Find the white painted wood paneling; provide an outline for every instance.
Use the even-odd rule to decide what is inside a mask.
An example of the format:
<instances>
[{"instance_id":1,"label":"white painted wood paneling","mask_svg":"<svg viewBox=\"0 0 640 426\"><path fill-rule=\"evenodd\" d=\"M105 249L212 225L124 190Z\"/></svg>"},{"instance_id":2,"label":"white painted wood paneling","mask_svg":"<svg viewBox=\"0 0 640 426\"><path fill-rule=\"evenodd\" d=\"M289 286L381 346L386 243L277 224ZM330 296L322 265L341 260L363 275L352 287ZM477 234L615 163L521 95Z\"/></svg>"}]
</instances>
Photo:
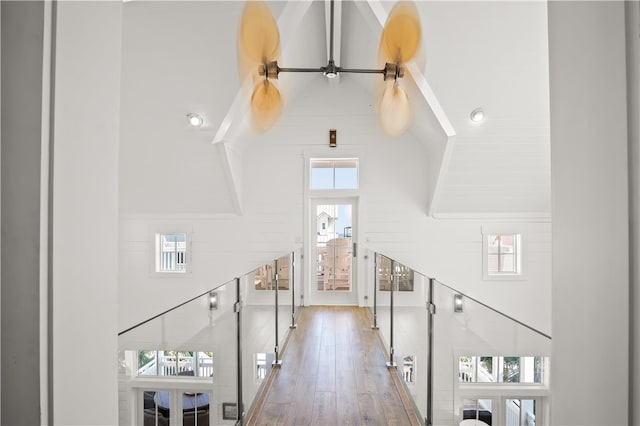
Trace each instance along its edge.
<instances>
[{"instance_id":1,"label":"white painted wood paneling","mask_svg":"<svg viewBox=\"0 0 640 426\"><path fill-rule=\"evenodd\" d=\"M124 5L123 24L123 46L120 163L120 209L127 213L230 213L235 211L232 189L225 176L223 159L210 141L215 130L237 90L239 77L237 71L236 44L219 29L229 27L229 23L238 21L242 8L242 2L131 2ZM189 128L185 114L195 111L204 117L204 124L200 129Z\"/></svg>"},{"instance_id":2,"label":"white painted wood paneling","mask_svg":"<svg viewBox=\"0 0 640 426\"><path fill-rule=\"evenodd\" d=\"M304 156L350 156L355 152L360 158L360 188L359 195L361 256L370 248L395 257L423 273L437 278L546 332L550 332L550 254L549 223L517 223L532 249L527 280L514 282L482 282L481 221L439 220L430 219L426 215L428 175L424 162L426 147L409 134L397 140L388 140L379 134L373 114L361 115L359 105L367 100L368 92L358 86L348 86L339 91L324 80L320 80L299 96L272 131L261 136L250 135L244 143L243 215L235 217L182 219L147 218L125 219L122 227L123 259L120 300L120 326L124 327L169 307L185 293L195 294L292 249L301 247L304 240L305 188ZM149 276L148 270L151 260L149 236L154 225L168 220L193 227L193 274L187 278L156 279ZM328 149L328 128L338 129L338 149ZM310 115L311 103L332 112L328 115Z\"/></svg>"},{"instance_id":3,"label":"white painted wood paneling","mask_svg":"<svg viewBox=\"0 0 640 426\"><path fill-rule=\"evenodd\" d=\"M457 137L436 213L550 213L549 98L548 78L546 2L424 2L419 9L423 23L426 60L426 76L456 129ZM484 107L486 120L480 124L471 123L469 113L476 107Z\"/></svg>"},{"instance_id":4,"label":"white painted wood paneling","mask_svg":"<svg viewBox=\"0 0 640 426\"><path fill-rule=\"evenodd\" d=\"M423 49L414 68L419 73L425 72L426 80L457 132L461 146L445 148L434 131L420 93L408 78L404 82L415 104L414 136L427 144L430 185L426 190L442 203L430 206L434 213L549 213L548 92L546 26L546 4L537 2L418 2L423 28ZM237 187L225 178L226 158L202 142L212 140L239 90L234 39L242 5L238 2L132 2L125 5L121 166L121 211L128 213L196 213L213 214L239 212L243 206ZM319 74L282 73L278 82L285 101L285 116L276 126L302 130L325 129L327 120L344 117L343 96L335 93L354 83L369 92L357 103L341 127L342 136L358 135L366 138L378 130L376 126L362 127L373 108L373 76L344 74L330 83ZM293 67L319 67L325 65L326 40L323 1L299 6L269 1L281 30L283 50L279 65ZM380 26L366 3L343 2L341 66L360 68L380 67L377 56ZM234 112L228 143L240 144L239 153L253 138L241 109ZM194 109L203 114L206 123L200 130L188 129L183 116ZM475 126L467 120L470 110L483 105L488 116L483 126ZM318 91L318 84L324 84L318 93L333 97L328 106L307 91ZM512 178L507 185L495 171L508 172ZM518 151L523 143L532 144L533 153ZM176 203L166 203L165 193L175 194ZM393 3L383 1L382 7L386 12ZM443 154L447 161L439 173ZM295 103L299 111L289 111Z\"/></svg>"}]
</instances>

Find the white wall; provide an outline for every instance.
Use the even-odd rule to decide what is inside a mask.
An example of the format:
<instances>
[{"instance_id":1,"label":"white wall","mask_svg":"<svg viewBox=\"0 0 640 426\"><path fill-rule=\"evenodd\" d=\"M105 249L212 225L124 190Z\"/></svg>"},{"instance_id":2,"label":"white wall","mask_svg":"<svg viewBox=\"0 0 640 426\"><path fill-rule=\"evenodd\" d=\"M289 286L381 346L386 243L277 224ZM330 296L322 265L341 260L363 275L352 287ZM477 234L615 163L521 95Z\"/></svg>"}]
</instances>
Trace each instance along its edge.
<instances>
[{"instance_id":1,"label":"white wall","mask_svg":"<svg viewBox=\"0 0 640 426\"><path fill-rule=\"evenodd\" d=\"M220 120L233 100L238 87L238 74L235 70L236 41L232 39L244 2L232 1L200 1L192 2L174 1L142 2L130 1L123 4L121 121L120 170L120 210L127 213L143 213L170 212L175 214L194 213L234 213L233 202L217 147L209 143ZM204 126L196 130L187 124L186 113L197 112L204 118ZM191 197L192 191L199 189L199 197ZM234 28L228 34L226 28Z\"/></svg>"},{"instance_id":2,"label":"white wall","mask_svg":"<svg viewBox=\"0 0 640 426\"><path fill-rule=\"evenodd\" d=\"M124 215L121 225L121 271L119 291L119 329L123 329L265 262L302 245L306 197L305 158L312 156L356 156L360 157L359 226L359 277L365 277L365 249L378 250L492 305L545 332L550 333L550 224L544 223L510 222L506 226L519 229L526 243L526 280L490 282L482 280L481 226L499 226L502 222L486 220L436 220L426 217L428 172L424 168L426 149L409 134L399 140L388 140L382 136L372 115L359 113L370 102L369 93L357 85L334 86L323 80L289 103L278 127L259 137L248 135L241 140L244 170L242 177L244 214L240 216L185 217ZM158 278L151 275L153 249L152 236L155 228L174 226L192 230L193 272L185 278ZM328 149L328 128L338 129L338 149ZM364 294L372 298L371 290L359 288L359 301L364 305ZM317 115L318 102L328 102L325 106L326 115ZM316 96L319 91L331 91L330 98Z\"/></svg>"},{"instance_id":3,"label":"white wall","mask_svg":"<svg viewBox=\"0 0 640 426\"><path fill-rule=\"evenodd\" d=\"M551 422L560 425L620 425L628 423L628 329L629 260L628 253L627 130L624 2L549 2L549 32L550 54L553 253L553 338L552 376L553 398Z\"/></svg>"},{"instance_id":4,"label":"white wall","mask_svg":"<svg viewBox=\"0 0 640 426\"><path fill-rule=\"evenodd\" d=\"M221 284L249 272L258 266L282 255L295 248L292 236L287 234L287 223L265 225L266 229L260 228L260 220L267 220L265 214L251 217L231 217L227 218L166 220L123 219L120 235L121 235L120 271L118 301L118 329L122 330ZM190 273L180 276L161 276L153 273L153 236L158 222L164 224L171 223L177 229L190 228L192 237L191 254L192 269Z\"/></svg>"},{"instance_id":5,"label":"white wall","mask_svg":"<svg viewBox=\"0 0 640 426\"><path fill-rule=\"evenodd\" d=\"M420 212L403 210L403 206L395 206L396 214L388 214L370 227L374 231L367 234L368 247L386 254L413 268L493 307L547 334L551 333L550 305L551 301L551 224L543 222L509 222L484 219L461 220L457 219L436 219L421 217ZM482 228L522 233L523 243L523 277L512 280L483 280Z\"/></svg>"},{"instance_id":6,"label":"white wall","mask_svg":"<svg viewBox=\"0 0 640 426\"><path fill-rule=\"evenodd\" d=\"M117 317L118 157L121 31L122 2L57 2L55 74L55 112L53 142L52 304L53 380L53 420L55 424L74 425L116 424L118 419L117 392Z\"/></svg>"}]
</instances>

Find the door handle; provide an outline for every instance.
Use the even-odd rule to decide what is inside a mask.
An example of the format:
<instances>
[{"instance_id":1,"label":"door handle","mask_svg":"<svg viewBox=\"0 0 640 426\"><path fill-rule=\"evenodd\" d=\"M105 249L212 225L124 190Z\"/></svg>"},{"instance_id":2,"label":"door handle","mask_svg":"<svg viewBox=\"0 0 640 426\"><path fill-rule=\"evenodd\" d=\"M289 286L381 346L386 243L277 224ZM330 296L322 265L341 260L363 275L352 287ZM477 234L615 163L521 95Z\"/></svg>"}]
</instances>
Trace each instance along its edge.
<instances>
[{"instance_id":1,"label":"door handle","mask_svg":"<svg viewBox=\"0 0 640 426\"><path fill-rule=\"evenodd\" d=\"M352 248L353 257L356 258L357 256L357 243L355 242L351 243L353 244L353 250Z\"/></svg>"}]
</instances>

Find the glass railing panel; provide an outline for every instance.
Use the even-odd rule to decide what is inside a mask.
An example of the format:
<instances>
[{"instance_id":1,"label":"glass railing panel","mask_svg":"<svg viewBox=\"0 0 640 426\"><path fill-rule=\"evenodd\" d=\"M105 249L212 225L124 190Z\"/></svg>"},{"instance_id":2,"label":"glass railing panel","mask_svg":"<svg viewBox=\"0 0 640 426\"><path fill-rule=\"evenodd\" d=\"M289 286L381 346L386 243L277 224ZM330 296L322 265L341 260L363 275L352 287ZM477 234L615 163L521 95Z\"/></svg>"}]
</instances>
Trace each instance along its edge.
<instances>
[{"instance_id":1,"label":"glass railing panel","mask_svg":"<svg viewBox=\"0 0 640 426\"><path fill-rule=\"evenodd\" d=\"M122 333L118 336L119 352L119 400L120 424L126 425L161 424L178 424L179 419L191 424L233 424L234 420L224 420L220 408L224 402L236 400L236 315L233 308L236 300L236 285L234 281L220 286L211 292L195 298Z\"/></svg>"},{"instance_id":2,"label":"glass railing panel","mask_svg":"<svg viewBox=\"0 0 640 426\"><path fill-rule=\"evenodd\" d=\"M291 303L293 307L293 316L289 323L296 325L297 317L302 305L303 300L300 296L303 294L302 287L302 267L301 250L294 250L291 255L291 269L290 273L291 279Z\"/></svg>"},{"instance_id":3,"label":"glass railing panel","mask_svg":"<svg viewBox=\"0 0 640 426\"><path fill-rule=\"evenodd\" d=\"M269 263L240 278L240 290L242 326L241 340L242 350L242 393L245 416L249 413L256 396L260 391L271 369L274 358L274 349L276 345L275 320L275 285L273 263Z\"/></svg>"},{"instance_id":4,"label":"glass railing panel","mask_svg":"<svg viewBox=\"0 0 640 426\"><path fill-rule=\"evenodd\" d=\"M387 351L389 351L391 340L391 288L392 284L391 259L383 255L377 254L377 278L376 299L377 323L380 335L385 345Z\"/></svg>"},{"instance_id":5,"label":"glass railing panel","mask_svg":"<svg viewBox=\"0 0 640 426\"><path fill-rule=\"evenodd\" d=\"M213 376L218 378L214 387L212 402L215 406L211 413L212 424L234 424L234 409L237 399L237 373L238 368L237 345L237 324L238 318L234 308L237 298L237 283L233 282L218 291L218 296L221 300L221 307L222 311L218 317L214 317L208 330L210 337L215 339L216 353L220 354L214 362L214 367L221 371ZM230 409L224 407L232 407Z\"/></svg>"},{"instance_id":6,"label":"glass railing panel","mask_svg":"<svg viewBox=\"0 0 640 426\"><path fill-rule=\"evenodd\" d=\"M292 255L291 254L277 258L278 288L278 342L279 352L281 352L289 332L292 320L292 286L293 284L291 263Z\"/></svg>"},{"instance_id":7,"label":"glass railing panel","mask_svg":"<svg viewBox=\"0 0 640 426\"><path fill-rule=\"evenodd\" d=\"M374 324L374 320L377 321L374 317L377 313L375 310L377 282L376 269L376 258L377 254L368 249L365 249L365 264L364 268L365 272L365 278L364 305L369 311L371 317L372 325Z\"/></svg>"},{"instance_id":8,"label":"glass railing panel","mask_svg":"<svg viewBox=\"0 0 640 426\"><path fill-rule=\"evenodd\" d=\"M435 280L433 289L436 312L433 318L433 424L459 424L464 420L480 420L489 424L515 416L528 422L519 424L535 424L535 416L541 412L540 403L548 393L548 371L551 342L550 337L451 289Z\"/></svg>"},{"instance_id":9,"label":"glass railing panel","mask_svg":"<svg viewBox=\"0 0 640 426\"><path fill-rule=\"evenodd\" d=\"M426 418L427 401L428 333L428 313L426 302L429 296L429 279L422 275L399 263L396 269L398 283L397 290L394 295L394 359L398 376L412 400L415 408L422 418Z\"/></svg>"}]
</instances>

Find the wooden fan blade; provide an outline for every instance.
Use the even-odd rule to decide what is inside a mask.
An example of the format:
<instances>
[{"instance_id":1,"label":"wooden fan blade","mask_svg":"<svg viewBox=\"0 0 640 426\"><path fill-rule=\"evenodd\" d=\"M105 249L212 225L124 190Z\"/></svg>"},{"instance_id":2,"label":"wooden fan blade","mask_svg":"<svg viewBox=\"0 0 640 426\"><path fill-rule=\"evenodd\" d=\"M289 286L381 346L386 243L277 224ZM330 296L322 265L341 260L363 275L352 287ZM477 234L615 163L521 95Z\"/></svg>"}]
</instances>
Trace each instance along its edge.
<instances>
[{"instance_id":1,"label":"wooden fan blade","mask_svg":"<svg viewBox=\"0 0 640 426\"><path fill-rule=\"evenodd\" d=\"M420 22L417 10L413 2L401 1L394 6L389 15L381 36L380 45L380 53L382 58L387 62L399 64L409 62L416 54L420 45L421 31Z\"/></svg>"},{"instance_id":2,"label":"wooden fan blade","mask_svg":"<svg viewBox=\"0 0 640 426\"><path fill-rule=\"evenodd\" d=\"M246 61L252 63L257 69L258 65L267 63L276 60L280 53L280 38L278 28L275 20L265 2L261 1L248 1L245 6L240 23L238 35L238 50L240 61Z\"/></svg>"},{"instance_id":3,"label":"wooden fan blade","mask_svg":"<svg viewBox=\"0 0 640 426\"><path fill-rule=\"evenodd\" d=\"M279 91L271 81L264 79L255 86L251 99L252 119L254 127L257 131L262 132L267 130L272 127L282 112L282 98Z\"/></svg>"},{"instance_id":4,"label":"wooden fan blade","mask_svg":"<svg viewBox=\"0 0 640 426\"><path fill-rule=\"evenodd\" d=\"M381 97L379 99L377 112L379 121L382 129L389 137L396 137L400 136L407 130L411 123L412 117L412 111L408 96L405 90L393 81L389 81L385 83L385 87Z\"/></svg>"}]
</instances>

